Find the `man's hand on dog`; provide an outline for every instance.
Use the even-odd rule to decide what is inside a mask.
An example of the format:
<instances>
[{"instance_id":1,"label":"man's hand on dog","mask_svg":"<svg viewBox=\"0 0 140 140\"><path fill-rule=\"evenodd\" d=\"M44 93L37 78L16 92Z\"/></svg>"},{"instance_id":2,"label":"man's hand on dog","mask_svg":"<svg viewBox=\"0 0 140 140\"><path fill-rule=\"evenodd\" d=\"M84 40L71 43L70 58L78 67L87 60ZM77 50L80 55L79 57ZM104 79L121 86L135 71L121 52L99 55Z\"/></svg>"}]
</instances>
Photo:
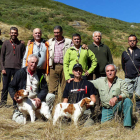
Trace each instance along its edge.
<instances>
[{"instance_id":1,"label":"man's hand on dog","mask_svg":"<svg viewBox=\"0 0 140 140\"><path fill-rule=\"evenodd\" d=\"M14 97L14 99L19 105L22 101L23 100L15 97Z\"/></svg>"},{"instance_id":2,"label":"man's hand on dog","mask_svg":"<svg viewBox=\"0 0 140 140\"><path fill-rule=\"evenodd\" d=\"M35 98L32 100L36 101L35 104L38 109L41 105L41 100L39 98Z\"/></svg>"}]
</instances>

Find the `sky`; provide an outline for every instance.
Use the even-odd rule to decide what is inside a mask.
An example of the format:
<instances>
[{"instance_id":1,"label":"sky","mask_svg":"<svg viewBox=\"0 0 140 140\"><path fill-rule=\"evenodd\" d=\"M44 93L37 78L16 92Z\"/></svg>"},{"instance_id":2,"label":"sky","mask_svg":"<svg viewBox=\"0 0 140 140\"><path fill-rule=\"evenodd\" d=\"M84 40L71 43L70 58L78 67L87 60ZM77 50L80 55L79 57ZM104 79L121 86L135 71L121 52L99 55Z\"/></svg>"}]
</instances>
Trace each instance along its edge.
<instances>
[{"instance_id":1,"label":"sky","mask_svg":"<svg viewBox=\"0 0 140 140\"><path fill-rule=\"evenodd\" d=\"M140 23L140 0L54 0L63 3L70 6L76 7L76 8L84 10L94 14L99 15L105 17L113 18L128 22L133 23Z\"/></svg>"}]
</instances>

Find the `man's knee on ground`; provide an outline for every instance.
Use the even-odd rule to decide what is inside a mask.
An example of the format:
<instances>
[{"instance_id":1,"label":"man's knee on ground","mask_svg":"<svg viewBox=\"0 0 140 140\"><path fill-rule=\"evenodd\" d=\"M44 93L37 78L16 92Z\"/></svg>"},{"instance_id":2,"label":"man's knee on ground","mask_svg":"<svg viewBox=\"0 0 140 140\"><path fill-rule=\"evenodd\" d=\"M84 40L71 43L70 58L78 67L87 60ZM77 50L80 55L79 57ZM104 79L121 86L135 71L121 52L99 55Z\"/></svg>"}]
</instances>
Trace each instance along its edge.
<instances>
[{"instance_id":1,"label":"man's knee on ground","mask_svg":"<svg viewBox=\"0 0 140 140\"><path fill-rule=\"evenodd\" d=\"M55 99L55 95L52 93L48 93L46 97L46 101L47 105L49 105L53 104Z\"/></svg>"}]
</instances>

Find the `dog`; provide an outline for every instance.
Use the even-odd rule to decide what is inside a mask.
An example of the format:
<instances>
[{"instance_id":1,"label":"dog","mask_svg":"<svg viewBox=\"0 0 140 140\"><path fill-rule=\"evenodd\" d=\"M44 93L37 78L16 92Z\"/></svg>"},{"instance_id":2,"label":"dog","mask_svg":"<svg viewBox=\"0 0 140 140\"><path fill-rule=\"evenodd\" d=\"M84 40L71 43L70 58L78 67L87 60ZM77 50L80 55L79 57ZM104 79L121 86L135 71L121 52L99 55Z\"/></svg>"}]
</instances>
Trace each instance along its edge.
<instances>
[{"instance_id":1,"label":"dog","mask_svg":"<svg viewBox=\"0 0 140 140\"><path fill-rule=\"evenodd\" d=\"M91 99L87 97L85 98L84 98L80 101L79 102L74 104L66 103L60 103L56 105L55 112L53 118L53 125L56 125L57 119L58 121L60 117L65 117L63 116L70 118L74 121L74 125L78 126L77 125L77 124L79 117L83 115L83 114L86 109L86 105L92 105L93 107L94 103L95 102L91 101Z\"/></svg>"},{"instance_id":2,"label":"dog","mask_svg":"<svg viewBox=\"0 0 140 140\"><path fill-rule=\"evenodd\" d=\"M18 91L17 91L14 96L17 99L22 99L22 102L21 103L17 103L17 106L19 110L23 115L24 120L24 124L26 124L26 120L28 113L30 116L32 124L35 120L37 114L39 118L42 115L49 120L52 120L51 114L49 108L49 106L44 102L41 103L41 107L38 109L35 104L35 101L31 99L28 98L29 92L25 91L27 90L22 89Z\"/></svg>"}]
</instances>

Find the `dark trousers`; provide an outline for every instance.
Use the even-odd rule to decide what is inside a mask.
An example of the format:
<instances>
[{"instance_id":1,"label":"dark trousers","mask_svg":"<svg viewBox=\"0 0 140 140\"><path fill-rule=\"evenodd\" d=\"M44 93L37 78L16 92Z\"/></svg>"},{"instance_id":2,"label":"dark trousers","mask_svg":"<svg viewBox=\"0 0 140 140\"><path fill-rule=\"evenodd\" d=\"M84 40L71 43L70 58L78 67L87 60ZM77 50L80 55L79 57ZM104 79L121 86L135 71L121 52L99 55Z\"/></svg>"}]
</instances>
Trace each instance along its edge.
<instances>
[{"instance_id":1,"label":"dark trousers","mask_svg":"<svg viewBox=\"0 0 140 140\"><path fill-rule=\"evenodd\" d=\"M1 102L7 102L8 90L9 83L11 82L12 75L13 77L15 74L18 70L19 69L9 68L4 69L6 70L6 74L3 74L3 87L1 95Z\"/></svg>"}]
</instances>

